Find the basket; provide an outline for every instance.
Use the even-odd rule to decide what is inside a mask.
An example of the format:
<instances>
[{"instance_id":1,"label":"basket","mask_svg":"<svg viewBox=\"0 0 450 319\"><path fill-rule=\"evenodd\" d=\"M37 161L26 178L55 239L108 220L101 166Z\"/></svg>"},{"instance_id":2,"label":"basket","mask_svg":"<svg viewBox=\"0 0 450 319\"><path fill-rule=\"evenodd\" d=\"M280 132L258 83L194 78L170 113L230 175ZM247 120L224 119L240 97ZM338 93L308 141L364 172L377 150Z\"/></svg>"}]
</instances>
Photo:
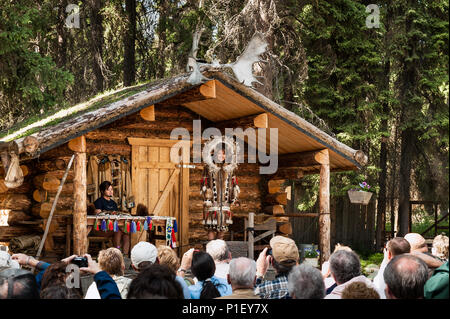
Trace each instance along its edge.
<instances>
[{"instance_id":1,"label":"basket","mask_svg":"<svg viewBox=\"0 0 450 319\"><path fill-rule=\"evenodd\" d=\"M371 192L361 191L357 191L349 190L348 193L349 198L351 203L355 204L359 204L366 205L369 203L373 193Z\"/></svg>"}]
</instances>

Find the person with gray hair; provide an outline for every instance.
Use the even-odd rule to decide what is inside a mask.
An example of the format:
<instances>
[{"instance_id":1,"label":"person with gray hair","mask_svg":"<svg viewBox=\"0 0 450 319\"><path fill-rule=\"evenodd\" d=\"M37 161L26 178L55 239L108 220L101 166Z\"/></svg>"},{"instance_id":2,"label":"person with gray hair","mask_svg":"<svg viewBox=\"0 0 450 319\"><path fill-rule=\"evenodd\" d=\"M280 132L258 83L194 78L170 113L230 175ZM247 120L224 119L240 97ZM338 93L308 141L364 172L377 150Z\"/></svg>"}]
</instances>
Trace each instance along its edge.
<instances>
[{"instance_id":1,"label":"person with gray hair","mask_svg":"<svg viewBox=\"0 0 450 319\"><path fill-rule=\"evenodd\" d=\"M229 271L229 263L231 259L231 253L225 241L220 239L210 240L206 246L206 251L213 259L215 263L216 269L214 276L221 278L226 279Z\"/></svg>"},{"instance_id":2,"label":"person with gray hair","mask_svg":"<svg viewBox=\"0 0 450 319\"><path fill-rule=\"evenodd\" d=\"M367 278L361 274L360 269L361 267L359 258L357 254L352 251L339 250L333 253L330 257L329 261L331 274L337 285L330 294L328 294L324 299L341 299L342 293L345 288L349 285L354 282L362 282L366 284L369 288L372 288L378 291L371 281Z\"/></svg>"},{"instance_id":3,"label":"person with gray hair","mask_svg":"<svg viewBox=\"0 0 450 319\"><path fill-rule=\"evenodd\" d=\"M321 272L317 269L308 264L303 263L303 264L294 267L289 274L288 279L288 285L289 295L294 299L323 299L325 296L325 286L323 278Z\"/></svg>"},{"instance_id":4,"label":"person with gray hair","mask_svg":"<svg viewBox=\"0 0 450 319\"><path fill-rule=\"evenodd\" d=\"M227 279L232 288L232 294L227 296L223 296L215 299L260 299L259 295L255 295L254 288L256 281L256 263L254 260L244 257L240 257L231 260L229 266L229 274L227 275Z\"/></svg>"},{"instance_id":5,"label":"person with gray hair","mask_svg":"<svg viewBox=\"0 0 450 319\"><path fill-rule=\"evenodd\" d=\"M412 254L403 254L393 258L386 267L384 274L384 278L386 285L385 292L387 299L422 299L424 296L424 286L428 279L428 266L422 259L417 257Z\"/></svg>"},{"instance_id":6,"label":"person with gray hair","mask_svg":"<svg viewBox=\"0 0 450 319\"><path fill-rule=\"evenodd\" d=\"M426 263L429 271L428 275L431 277L434 270L443 265L445 262L428 252L428 247L425 238L421 235L417 233L407 233L404 238L410 243L411 249L410 253L415 256L419 258Z\"/></svg>"}]
</instances>

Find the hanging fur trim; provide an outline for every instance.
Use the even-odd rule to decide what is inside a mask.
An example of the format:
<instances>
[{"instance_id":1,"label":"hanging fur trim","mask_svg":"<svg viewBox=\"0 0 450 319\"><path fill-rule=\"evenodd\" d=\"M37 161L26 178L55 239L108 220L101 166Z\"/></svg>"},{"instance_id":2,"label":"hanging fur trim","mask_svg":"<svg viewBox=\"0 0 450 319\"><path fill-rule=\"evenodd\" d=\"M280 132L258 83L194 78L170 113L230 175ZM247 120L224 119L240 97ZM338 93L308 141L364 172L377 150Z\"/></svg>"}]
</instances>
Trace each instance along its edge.
<instances>
[{"instance_id":1,"label":"hanging fur trim","mask_svg":"<svg viewBox=\"0 0 450 319\"><path fill-rule=\"evenodd\" d=\"M218 144L224 143L226 146L226 152L231 150L232 155L231 159L231 163L224 164L223 169L225 172L229 173L236 169L238 165L238 157L240 150L240 148L238 144L234 142L232 138L228 136L216 136L207 142L206 141L203 151L203 159L206 165L208 165L209 170L215 173L221 169L214 163L213 158L211 154Z\"/></svg>"}]
</instances>

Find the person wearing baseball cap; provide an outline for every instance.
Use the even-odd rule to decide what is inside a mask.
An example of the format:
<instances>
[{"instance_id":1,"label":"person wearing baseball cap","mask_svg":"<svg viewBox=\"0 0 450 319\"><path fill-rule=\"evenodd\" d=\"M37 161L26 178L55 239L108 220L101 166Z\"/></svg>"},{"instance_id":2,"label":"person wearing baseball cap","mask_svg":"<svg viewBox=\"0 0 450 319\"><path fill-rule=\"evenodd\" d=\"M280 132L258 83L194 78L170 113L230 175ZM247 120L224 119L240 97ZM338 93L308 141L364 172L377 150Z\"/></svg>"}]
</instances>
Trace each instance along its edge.
<instances>
[{"instance_id":1,"label":"person wearing baseball cap","mask_svg":"<svg viewBox=\"0 0 450 319\"><path fill-rule=\"evenodd\" d=\"M298 265L299 255L298 247L292 239L281 236L275 236L270 241L271 254L267 254L268 248L266 247L260 254L256 262L257 266L257 276L255 293L264 299L286 299L290 298L288 290L288 274L294 266ZM264 277L267 271L269 264L271 264L277 273L275 279L271 281L264 281Z\"/></svg>"},{"instance_id":2,"label":"person wearing baseball cap","mask_svg":"<svg viewBox=\"0 0 450 319\"><path fill-rule=\"evenodd\" d=\"M157 256L157 248L152 244L147 242L141 241L132 248L131 253L131 263L134 270L138 272L151 265L159 262Z\"/></svg>"}]
</instances>

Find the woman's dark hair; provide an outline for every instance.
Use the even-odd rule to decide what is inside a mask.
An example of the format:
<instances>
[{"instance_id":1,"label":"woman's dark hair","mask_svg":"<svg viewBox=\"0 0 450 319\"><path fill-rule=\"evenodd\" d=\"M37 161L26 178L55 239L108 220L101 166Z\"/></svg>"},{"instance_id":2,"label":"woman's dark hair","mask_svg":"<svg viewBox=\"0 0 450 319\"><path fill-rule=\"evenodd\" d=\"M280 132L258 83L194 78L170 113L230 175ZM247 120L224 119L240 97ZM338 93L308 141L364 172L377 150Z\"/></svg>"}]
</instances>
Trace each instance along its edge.
<instances>
[{"instance_id":1,"label":"woman's dark hair","mask_svg":"<svg viewBox=\"0 0 450 319\"><path fill-rule=\"evenodd\" d=\"M177 282L175 273L166 266L158 264L154 264L139 272L138 276L130 284L127 296L127 299L184 299L183 291L181 285Z\"/></svg>"},{"instance_id":2,"label":"woman's dark hair","mask_svg":"<svg viewBox=\"0 0 450 319\"><path fill-rule=\"evenodd\" d=\"M108 181L104 181L99 185L99 189L102 195L103 195L106 190L112 185L112 183Z\"/></svg>"},{"instance_id":3,"label":"woman's dark hair","mask_svg":"<svg viewBox=\"0 0 450 319\"><path fill-rule=\"evenodd\" d=\"M68 264L64 262L60 261L50 265L45 271L42 277L41 284L41 290L45 290L44 289L51 286L60 284L65 285L67 276L71 273L66 273L66 269Z\"/></svg>"},{"instance_id":4,"label":"woman's dark hair","mask_svg":"<svg viewBox=\"0 0 450 319\"><path fill-rule=\"evenodd\" d=\"M214 275L215 271L215 264L213 259L208 253L201 251L197 251L199 252L194 252L192 262L191 270L193 274L199 281L203 281L203 285L202 290L200 295L200 299L212 299L221 296L217 288L210 279Z\"/></svg>"},{"instance_id":5,"label":"woman's dark hair","mask_svg":"<svg viewBox=\"0 0 450 319\"><path fill-rule=\"evenodd\" d=\"M149 214L147 206L143 204L138 204L136 208L136 215L139 216L148 216Z\"/></svg>"},{"instance_id":6,"label":"woman's dark hair","mask_svg":"<svg viewBox=\"0 0 450 319\"><path fill-rule=\"evenodd\" d=\"M8 269L1 272L0 277L0 286L6 283L8 284L8 288L5 295L0 295L0 299L6 298L7 299L39 299L39 293L38 288L35 277L31 272L20 269Z\"/></svg>"},{"instance_id":7,"label":"woman's dark hair","mask_svg":"<svg viewBox=\"0 0 450 319\"><path fill-rule=\"evenodd\" d=\"M284 261L280 263L278 262L273 258L272 259L272 265L276 270L278 275L288 275L294 266L296 266L296 261L294 260L290 260Z\"/></svg>"},{"instance_id":8,"label":"woman's dark hair","mask_svg":"<svg viewBox=\"0 0 450 319\"><path fill-rule=\"evenodd\" d=\"M41 299L82 299L80 294L77 290L73 288L69 288L65 285L61 284L57 284L55 285L49 286L41 291L40 296Z\"/></svg>"}]
</instances>

